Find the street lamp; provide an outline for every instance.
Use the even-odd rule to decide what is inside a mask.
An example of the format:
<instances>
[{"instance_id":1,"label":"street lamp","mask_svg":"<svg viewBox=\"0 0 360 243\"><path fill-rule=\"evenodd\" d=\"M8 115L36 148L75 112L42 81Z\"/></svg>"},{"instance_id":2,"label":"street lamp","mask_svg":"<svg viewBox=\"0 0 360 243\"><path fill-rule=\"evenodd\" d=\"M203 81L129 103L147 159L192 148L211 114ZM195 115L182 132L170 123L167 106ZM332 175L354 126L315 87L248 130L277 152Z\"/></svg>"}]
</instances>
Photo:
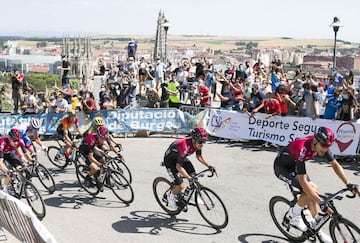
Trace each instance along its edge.
<instances>
[{"instance_id":1,"label":"street lamp","mask_svg":"<svg viewBox=\"0 0 360 243\"><path fill-rule=\"evenodd\" d=\"M165 53L164 53L165 55L164 60L165 58L164 62L167 63L167 50L168 46L167 35L170 25L171 26L168 20L166 18L164 21L163 27L165 31Z\"/></svg>"},{"instance_id":2,"label":"street lamp","mask_svg":"<svg viewBox=\"0 0 360 243\"><path fill-rule=\"evenodd\" d=\"M336 47L337 33L340 27L344 27L343 26L340 22L339 18L337 18L336 15L333 19L333 23L329 26L332 27L335 35L334 37L334 41L333 58L333 69L337 68L336 67Z\"/></svg>"}]
</instances>

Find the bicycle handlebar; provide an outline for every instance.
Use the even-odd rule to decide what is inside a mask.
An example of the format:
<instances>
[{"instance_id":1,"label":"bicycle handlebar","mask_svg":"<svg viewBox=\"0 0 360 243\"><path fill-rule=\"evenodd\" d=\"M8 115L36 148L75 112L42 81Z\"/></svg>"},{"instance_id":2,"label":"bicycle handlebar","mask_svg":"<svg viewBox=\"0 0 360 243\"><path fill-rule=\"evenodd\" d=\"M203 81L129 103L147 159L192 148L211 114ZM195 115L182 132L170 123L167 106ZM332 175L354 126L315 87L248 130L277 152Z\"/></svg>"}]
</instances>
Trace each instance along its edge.
<instances>
[{"instance_id":1,"label":"bicycle handlebar","mask_svg":"<svg viewBox=\"0 0 360 243\"><path fill-rule=\"evenodd\" d=\"M336 199L337 196L344 193L348 191L352 192L349 188L344 188L335 193L328 195L330 196L320 195L320 197L324 199L324 202L328 202L334 199ZM351 194L353 195L346 195L346 197L351 198L355 198L356 196L356 194L354 193Z\"/></svg>"}]
</instances>

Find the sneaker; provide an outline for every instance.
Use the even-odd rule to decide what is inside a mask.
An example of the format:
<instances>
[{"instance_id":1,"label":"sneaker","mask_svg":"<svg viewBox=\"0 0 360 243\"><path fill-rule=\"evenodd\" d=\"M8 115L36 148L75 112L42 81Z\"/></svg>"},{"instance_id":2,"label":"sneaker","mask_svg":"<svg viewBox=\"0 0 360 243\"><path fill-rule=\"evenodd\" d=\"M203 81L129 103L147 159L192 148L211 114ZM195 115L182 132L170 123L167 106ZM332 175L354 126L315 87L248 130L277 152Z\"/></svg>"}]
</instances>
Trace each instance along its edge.
<instances>
[{"instance_id":1,"label":"sneaker","mask_svg":"<svg viewBox=\"0 0 360 243\"><path fill-rule=\"evenodd\" d=\"M167 197L168 205L171 210L176 210L177 208L176 200L174 195L170 192L168 192Z\"/></svg>"},{"instance_id":2,"label":"sneaker","mask_svg":"<svg viewBox=\"0 0 360 243\"><path fill-rule=\"evenodd\" d=\"M303 232L307 231L307 227L304 222L301 216L302 215L295 215L294 216L293 211L291 207L288 212L288 217L290 221L289 224L297 228L298 229Z\"/></svg>"},{"instance_id":3,"label":"sneaker","mask_svg":"<svg viewBox=\"0 0 360 243\"><path fill-rule=\"evenodd\" d=\"M319 230L317 234L320 240L324 243L331 243L333 242L330 236L325 233L321 230Z\"/></svg>"}]
</instances>

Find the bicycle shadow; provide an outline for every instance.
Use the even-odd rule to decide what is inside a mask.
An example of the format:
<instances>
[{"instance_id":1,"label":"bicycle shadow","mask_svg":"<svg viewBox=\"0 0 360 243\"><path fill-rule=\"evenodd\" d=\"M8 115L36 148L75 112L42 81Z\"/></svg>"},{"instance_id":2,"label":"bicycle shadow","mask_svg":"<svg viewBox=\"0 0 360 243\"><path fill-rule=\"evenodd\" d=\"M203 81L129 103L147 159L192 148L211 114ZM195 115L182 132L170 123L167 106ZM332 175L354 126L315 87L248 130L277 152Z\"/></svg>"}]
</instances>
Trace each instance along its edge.
<instances>
[{"instance_id":1,"label":"bicycle shadow","mask_svg":"<svg viewBox=\"0 0 360 243\"><path fill-rule=\"evenodd\" d=\"M85 205L90 205L98 207L109 208L124 208L130 206L126 204L115 199L114 200L103 197L94 197L90 195L84 191L78 190L75 192L66 192L60 193L56 196L44 199L44 203L48 206L60 208L77 209L81 209Z\"/></svg>"},{"instance_id":2,"label":"bicycle shadow","mask_svg":"<svg viewBox=\"0 0 360 243\"><path fill-rule=\"evenodd\" d=\"M251 233L249 234L245 234L238 236L238 240L243 243L255 242L268 243L275 243L290 242L285 238L268 234L256 233L251 234Z\"/></svg>"},{"instance_id":3,"label":"bicycle shadow","mask_svg":"<svg viewBox=\"0 0 360 243\"><path fill-rule=\"evenodd\" d=\"M187 219L181 219L161 212L147 211L133 211L129 213L132 216L122 216L120 220L112 224L113 229L121 233L132 233L145 234L156 235L160 234L161 230L165 229L169 229L180 232L188 234L197 235L213 235L218 234L222 231L213 228L207 225L203 225L199 224L189 223Z\"/></svg>"}]
</instances>

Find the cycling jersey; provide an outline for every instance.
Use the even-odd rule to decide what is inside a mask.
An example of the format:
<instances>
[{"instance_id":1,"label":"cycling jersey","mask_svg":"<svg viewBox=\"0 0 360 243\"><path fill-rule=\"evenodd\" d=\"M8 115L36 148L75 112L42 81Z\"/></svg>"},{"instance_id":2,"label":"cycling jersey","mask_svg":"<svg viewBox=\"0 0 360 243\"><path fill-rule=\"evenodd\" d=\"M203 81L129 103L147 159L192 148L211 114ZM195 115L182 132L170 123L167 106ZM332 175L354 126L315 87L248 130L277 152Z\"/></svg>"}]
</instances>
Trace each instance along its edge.
<instances>
[{"instance_id":1,"label":"cycling jersey","mask_svg":"<svg viewBox=\"0 0 360 243\"><path fill-rule=\"evenodd\" d=\"M38 131L31 129L31 127L29 125L25 124L21 124L13 128L17 128L15 129L19 130L20 136L24 143L26 148L27 148L32 144L32 140L28 137L31 136L33 136L35 140L36 139L39 137Z\"/></svg>"},{"instance_id":2,"label":"cycling jersey","mask_svg":"<svg viewBox=\"0 0 360 243\"><path fill-rule=\"evenodd\" d=\"M13 153L15 153L17 149L17 148L21 147L24 153L26 150L24 142L20 139L16 146L13 146L11 145L9 140L10 140L8 136L7 136L0 138L0 158L4 158L4 154Z\"/></svg>"},{"instance_id":3,"label":"cycling jersey","mask_svg":"<svg viewBox=\"0 0 360 243\"><path fill-rule=\"evenodd\" d=\"M83 155L85 156L85 163L90 166L91 162L88 157L89 153L92 152L95 159L99 161L103 156L102 154L95 150L94 149L95 147L99 147L102 145L97 138L97 132L95 131L89 134L84 138L83 142L79 147L79 152ZM106 141L109 143L109 142L107 139Z\"/></svg>"},{"instance_id":4,"label":"cycling jersey","mask_svg":"<svg viewBox=\"0 0 360 243\"><path fill-rule=\"evenodd\" d=\"M317 153L311 149L311 142L316 137L312 135L304 138L294 140L281 150L275 160L274 166L274 170L277 177L286 182L300 189L301 189L298 179L297 175L307 175L306 171L305 162L317 156ZM331 161L334 159L332 155L328 150L323 157L329 161ZM306 180L310 181L309 176Z\"/></svg>"},{"instance_id":5,"label":"cycling jersey","mask_svg":"<svg viewBox=\"0 0 360 243\"><path fill-rule=\"evenodd\" d=\"M175 165L176 163L183 164L184 162L186 157L189 156L195 152L196 152L196 155L201 155L201 149L197 149L194 145L192 139L192 137L186 137L186 138L174 141L169 147L166 151L165 154L164 161L172 161Z\"/></svg>"},{"instance_id":6,"label":"cycling jersey","mask_svg":"<svg viewBox=\"0 0 360 243\"><path fill-rule=\"evenodd\" d=\"M78 118L77 116L72 119L72 121L68 116L63 118L60 121L60 123L58 127L58 131L64 131L68 130L74 125L78 125Z\"/></svg>"}]
</instances>

